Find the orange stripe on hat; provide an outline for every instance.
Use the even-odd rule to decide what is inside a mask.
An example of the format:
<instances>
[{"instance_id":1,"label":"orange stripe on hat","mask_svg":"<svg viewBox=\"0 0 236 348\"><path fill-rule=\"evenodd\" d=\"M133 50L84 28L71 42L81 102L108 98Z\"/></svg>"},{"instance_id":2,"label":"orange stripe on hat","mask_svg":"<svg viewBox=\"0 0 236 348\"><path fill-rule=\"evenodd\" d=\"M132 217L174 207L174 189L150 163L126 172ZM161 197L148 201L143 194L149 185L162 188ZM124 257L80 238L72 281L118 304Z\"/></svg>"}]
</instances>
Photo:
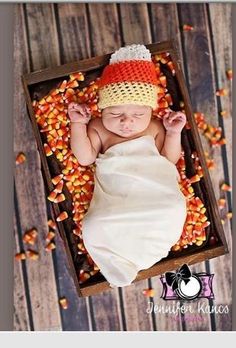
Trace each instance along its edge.
<instances>
[{"instance_id":1,"label":"orange stripe on hat","mask_svg":"<svg viewBox=\"0 0 236 348\"><path fill-rule=\"evenodd\" d=\"M99 80L98 84L100 88L107 85L114 83L125 82L141 82L150 84L157 85L158 83L155 67L152 61L134 60L130 60L128 61L124 61L107 65L104 69L100 80Z\"/></svg>"}]
</instances>

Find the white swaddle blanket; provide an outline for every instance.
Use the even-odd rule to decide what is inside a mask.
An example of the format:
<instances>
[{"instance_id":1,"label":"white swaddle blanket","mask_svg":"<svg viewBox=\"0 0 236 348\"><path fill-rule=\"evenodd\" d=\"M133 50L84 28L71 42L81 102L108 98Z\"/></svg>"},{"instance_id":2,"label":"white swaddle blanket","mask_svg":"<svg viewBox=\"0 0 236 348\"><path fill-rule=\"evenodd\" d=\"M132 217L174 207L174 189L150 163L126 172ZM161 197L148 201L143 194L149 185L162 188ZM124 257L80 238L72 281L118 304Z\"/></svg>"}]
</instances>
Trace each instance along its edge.
<instances>
[{"instance_id":1,"label":"white swaddle blanket","mask_svg":"<svg viewBox=\"0 0 236 348\"><path fill-rule=\"evenodd\" d=\"M154 138L150 135L146 135L130 140L111 146L104 154L100 154L96 160L95 184L93 197L89 209L82 222L82 231L84 244L88 252L100 270L111 286L125 286L131 284L139 271L150 267L168 254L171 248L178 240L182 232L187 213L186 208L186 200L179 187L178 181L180 177L176 166L159 153L156 147Z\"/></svg>"}]
</instances>

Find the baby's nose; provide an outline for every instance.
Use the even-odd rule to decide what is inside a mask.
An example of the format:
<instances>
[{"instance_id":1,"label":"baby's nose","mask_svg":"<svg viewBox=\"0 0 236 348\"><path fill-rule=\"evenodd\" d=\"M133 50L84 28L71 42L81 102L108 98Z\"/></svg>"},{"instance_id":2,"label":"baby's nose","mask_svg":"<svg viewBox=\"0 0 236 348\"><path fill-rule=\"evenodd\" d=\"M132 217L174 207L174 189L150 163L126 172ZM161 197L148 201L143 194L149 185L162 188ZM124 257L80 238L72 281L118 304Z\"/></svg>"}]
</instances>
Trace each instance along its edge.
<instances>
[{"instance_id":1,"label":"baby's nose","mask_svg":"<svg viewBox=\"0 0 236 348\"><path fill-rule=\"evenodd\" d=\"M125 115L121 118L120 122L121 120L121 123L125 124L129 124L134 122L133 118L128 116L125 116Z\"/></svg>"}]
</instances>

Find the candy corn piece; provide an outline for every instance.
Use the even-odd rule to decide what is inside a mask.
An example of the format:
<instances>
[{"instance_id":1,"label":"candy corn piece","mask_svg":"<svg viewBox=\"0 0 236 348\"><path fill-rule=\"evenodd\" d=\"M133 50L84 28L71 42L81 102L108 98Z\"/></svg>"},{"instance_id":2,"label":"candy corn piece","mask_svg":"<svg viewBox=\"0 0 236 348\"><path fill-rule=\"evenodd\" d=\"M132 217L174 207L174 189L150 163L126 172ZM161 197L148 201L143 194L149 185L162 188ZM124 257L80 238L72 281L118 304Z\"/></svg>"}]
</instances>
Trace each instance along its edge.
<instances>
[{"instance_id":1,"label":"candy corn piece","mask_svg":"<svg viewBox=\"0 0 236 348\"><path fill-rule=\"evenodd\" d=\"M59 298L60 307L61 305L62 309L67 309L68 307L68 300L64 297L60 299Z\"/></svg>"},{"instance_id":2,"label":"candy corn piece","mask_svg":"<svg viewBox=\"0 0 236 348\"><path fill-rule=\"evenodd\" d=\"M54 192L59 193L61 193L63 188L64 181L62 179L56 186L54 190Z\"/></svg>"},{"instance_id":3,"label":"candy corn piece","mask_svg":"<svg viewBox=\"0 0 236 348\"><path fill-rule=\"evenodd\" d=\"M64 80L61 84L58 89L60 93L61 92L64 92L67 86L67 80Z\"/></svg>"},{"instance_id":4,"label":"candy corn piece","mask_svg":"<svg viewBox=\"0 0 236 348\"><path fill-rule=\"evenodd\" d=\"M59 174L61 175L58 175L52 179L52 183L55 185L56 185L60 182L63 177L63 174Z\"/></svg>"},{"instance_id":5,"label":"candy corn piece","mask_svg":"<svg viewBox=\"0 0 236 348\"><path fill-rule=\"evenodd\" d=\"M233 72L232 69L228 69L226 72L227 78L230 80L232 80L233 76Z\"/></svg>"},{"instance_id":6,"label":"candy corn piece","mask_svg":"<svg viewBox=\"0 0 236 348\"><path fill-rule=\"evenodd\" d=\"M56 198L57 194L54 190L49 194L50 195L46 198L52 202L54 202Z\"/></svg>"},{"instance_id":7,"label":"candy corn piece","mask_svg":"<svg viewBox=\"0 0 236 348\"><path fill-rule=\"evenodd\" d=\"M55 198L53 202L55 203L59 203L63 201L65 201L65 199L66 199L64 194L62 193L60 194Z\"/></svg>"},{"instance_id":8,"label":"candy corn piece","mask_svg":"<svg viewBox=\"0 0 236 348\"><path fill-rule=\"evenodd\" d=\"M20 253L15 254L15 260L19 261L27 259L26 258L26 256L24 252L20 252Z\"/></svg>"},{"instance_id":9,"label":"candy corn piece","mask_svg":"<svg viewBox=\"0 0 236 348\"><path fill-rule=\"evenodd\" d=\"M216 91L216 96L227 96L228 94L228 90L224 88L220 89Z\"/></svg>"},{"instance_id":10,"label":"candy corn piece","mask_svg":"<svg viewBox=\"0 0 236 348\"><path fill-rule=\"evenodd\" d=\"M218 205L219 209L223 209L226 205L226 199L222 198L218 200Z\"/></svg>"},{"instance_id":11,"label":"candy corn piece","mask_svg":"<svg viewBox=\"0 0 236 348\"><path fill-rule=\"evenodd\" d=\"M51 149L50 149L49 145L45 143L44 146L44 148L46 156L49 156L53 154Z\"/></svg>"},{"instance_id":12,"label":"candy corn piece","mask_svg":"<svg viewBox=\"0 0 236 348\"><path fill-rule=\"evenodd\" d=\"M166 77L164 74L162 77L161 75L159 79L162 86L165 87L167 86L167 82Z\"/></svg>"},{"instance_id":13,"label":"candy corn piece","mask_svg":"<svg viewBox=\"0 0 236 348\"><path fill-rule=\"evenodd\" d=\"M79 72L74 73L69 75L70 79L71 80L75 80L75 79L79 81L84 81L84 77L83 73Z\"/></svg>"},{"instance_id":14,"label":"candy corn piece","mask_svg":"<svg viewBox=\"0 0 236 348\"><path fill-rule=\"evenodd\" d=\"M79 82L78 84L77 80L71 80L73 81L69 81L67 85L68 88L75 88L79 86Z\"/></svg>"},{"instance_id":15,"label":"candy corn piece","mask_svg":"<svg viewBox=\"0 0 236 348\"><path fill-rule=\"evenodd\" d=\"M221 186L221 190L224 191L228 191L226 192L231 191L231 186L225 183L224 182Z\"/></svg>"},{"instance_id":16,"label":"candy corn piece","mask_svg":"<svg viewBox=\"0 0 236 348\"><path fill-rule=\"evenodd\" d=\"M181 247L179 244L175 244L171 249L173 251L181 251L182 248Z\"/></svg>"},{"instance_id":17,"label":"candy corn piece","mask_svg":"<svg viewBox=\"0 0 236 348\"><path fill-rule=\"evenodd\" d=\"M23 241L26 243L28 243L32 245L34 245L38 234L37 229L34 228L26 232L25 233L23 237Z\"/></svg>"},{"instance_id":18,"label":"candy corn piece","mask_svg":"<svg viewBox=\"0 0 236 348\"><path fill-rule=\"evenodd\" d=\"M33 250L30 250L30 249L26 251L27 258L34 260L36 260L40 257L39 256L38 252L37 252Z\"/></svg>"},{"instance_id":19,"label":"candy corn piece","mask_svg":"<svg viewBox=\"0 0 236 348\"><path fill-rule=\"evenodd\" d=\"M79 278L79 282L82 283L84 282L90 278L90 274L87 272L82 272L81 274L80 272Z\"/></svg>"},{"instance_id":20,"label":"candy corn piece","mask_svg":"<svg viewBox=\"0 0 236 348\"><path fill-rule=\"evenodd\" d=\"M223 117L228 116L229 113L227 112L229 111L223 110L220 112L220 115Z\"/></svg>"},{"instance_id":21,"label":"candy corn piece","mask_svg":"<svg viewBox=\"0 0 236 348\"><path fill-rule=\"evenodd\" d=\"M151 288L149 289L145 289L141 292L145 295L143 296L150 297L154 297L155 294L155 290Z\"/></svg>"},{"instance_id":22,"label":"candy corn piece","mask_svg":"<svg viewBox=\"0 0 236 348\"><path fill-rule=\"evenodd\" d=\"M24 162L25 162L26 158L25 154L22 152L20 152L17 156L15 161L16 165L18 165Z\"/></svg>"},{"instance_id":23,"label":"candy corn piece","mask_svg":"<svg viewBox=\"0 0 236 348\"><path fill-rule=\"evenodd\" d=\"M190 183L194 183L200 181L201 178L200 177L197 173L196 175L195 175L189 179Z\"/></svg>"},{"instance_id":24,"label":"candy corn piece","mask_svg":"<svg viewBox=\"0 0 236 348\"><path fill-rule=\"evenodd\" d=\"M45 240L47 244L48 243L55 237L55 232L53 231L49 231L47 235Z\"/></svg>"},{"instance_id":25,"label":"candy corn piece","mask_svg":"<svg viewBox=\"0 0 236 348\"><path fill-rule=\"evenodd\" d=\"M49 219L47 223L49 227L50 227L55 230L57 229L57 225L56 222L55 222L51 219Z\"/></svg>"},{"instance_id":26,"label":"candy corn piece","mask_svg":"<svg viewBox=\"0 0 236 348\"><path fill-rule=\"evenodd\" d=\"M60 222L68 218L68 215L66 211L63 211L63 212L59 214L59 215L56 219L56 221Z\"/></svg>"},{"instance_id":27,"label":"candy corn piece","mask_svg":"<svg viewBox=\"0 0 236 348\"><path fill-rule=\"evenodd\" d=\"M45 247L46 252L47 251L50 251L56 248L56 247L55 243L51 242Z\"/></svg>"},{"instance_id":28,"label":"candy corn piece","mask_svg":"<svg viewBox=\"0 0 236 348\"><path fill-rule=\"evenodd\" d=\"M183 26L183 31L192 31L194 29L193 26L192 26L185 24Z\"/></svg>"}]
</instances>

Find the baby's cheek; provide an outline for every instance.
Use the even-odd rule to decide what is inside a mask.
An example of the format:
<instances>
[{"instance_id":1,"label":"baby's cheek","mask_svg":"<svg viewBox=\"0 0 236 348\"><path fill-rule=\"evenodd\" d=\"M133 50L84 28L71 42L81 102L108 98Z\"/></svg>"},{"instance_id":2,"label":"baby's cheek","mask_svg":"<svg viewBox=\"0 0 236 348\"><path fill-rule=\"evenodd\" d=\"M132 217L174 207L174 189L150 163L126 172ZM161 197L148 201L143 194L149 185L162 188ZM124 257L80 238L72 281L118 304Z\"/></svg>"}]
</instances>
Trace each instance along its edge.
<instances>
[{"instance_id":1,"label":"baby's cheek","mask_svg":"<svg viewBox=\"0 0 236 348\"><path fill-rule=\"evenodd\" d=\"M118 128L119 122L119 121L112 119L107 120L103 121L103 124L105 128L111 131L116 130Z\"/></svg>"},{"instance_id":2,"label":"baby's cheek","mask_svg":"<svg viewBox=\"0 0 236 348\"><path fill-rule=\"evenodd\" d=\"M139 128L141 130L145 130L148 126L150 122L150 120L148 119L141 119L137 121L137 128Z\"/></svg>"}]
</instances>

